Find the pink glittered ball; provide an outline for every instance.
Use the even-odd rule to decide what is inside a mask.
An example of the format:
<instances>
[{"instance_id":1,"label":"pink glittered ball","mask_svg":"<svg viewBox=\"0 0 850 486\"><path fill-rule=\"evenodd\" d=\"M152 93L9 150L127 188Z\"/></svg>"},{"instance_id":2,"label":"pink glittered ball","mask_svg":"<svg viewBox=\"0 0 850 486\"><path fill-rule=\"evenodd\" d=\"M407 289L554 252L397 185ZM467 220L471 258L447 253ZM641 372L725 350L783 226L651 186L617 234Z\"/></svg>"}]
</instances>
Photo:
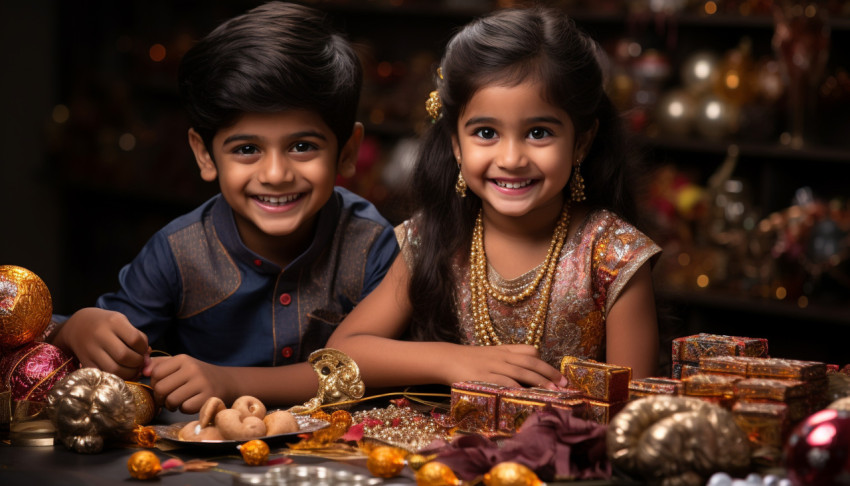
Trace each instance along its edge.
<instances>
[{"instance_id":1,"label":"pink glittered ball","mask_svg":"<svg viewBox=\"0 0 850 486\"><path fill-rule=\"evenodd\" d=\"M79 368L78 360L52 344L41 342L31 342L3 356L0 360L0 389L7 387L11 390L12 400L27 400L41 402L46 401L46 395L52 387L69 373Z\"/></svg>"},{"instance_id":2,"label":"pink glittered ball","mask_svg":"<svg viewBox=\"0 0 850 486\"><path fill-rule=\"evenodd\" d=\"M850 412L826 409L810 416L797 426L790 435L784 451L785 465L788 477L795 486L822 486L840 484L850 484Z\"/></svg>"}]
</instances>

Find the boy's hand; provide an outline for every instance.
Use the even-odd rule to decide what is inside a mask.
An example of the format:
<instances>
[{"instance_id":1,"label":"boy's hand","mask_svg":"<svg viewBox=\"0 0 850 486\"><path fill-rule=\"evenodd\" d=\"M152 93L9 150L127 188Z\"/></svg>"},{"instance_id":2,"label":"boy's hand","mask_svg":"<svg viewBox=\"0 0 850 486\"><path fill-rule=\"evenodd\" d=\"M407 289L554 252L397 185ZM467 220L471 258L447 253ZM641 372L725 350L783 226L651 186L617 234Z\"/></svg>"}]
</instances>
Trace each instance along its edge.
<instances>
[{"instance_id":1,"label":"boy's hand","mask_svg":"<svg viewBox=\"0 0 850 486\"><path fill-rule=\"evenodd\" d=\"M145 361L145 357L149 354L149 347L146 335L134 327L122 313L96 308L85 308L76 312L61 326L53 340L54 345L71 351L80 361L83 367L95 367L118 376L126 380L138 378Z\"/></svg>"},{"instance_id":2,"label":"boy's hand","mask_svg":"<svg viewBox=\"0 0 850 486\"><path fill-rule=\"evenodd\" d=\"M462 381L482 381L507 386L535 386L553 389L567 386L567 380L559 371L540 359L537 350L532 345L518 344L514 345L488 346L463 346L463 351L452 358L448 367L449 374L447 382L452 383Z\"/></svg>"},{"instance_id":3,"label":"boy's hand","mask_svg":"<svg viewBox=\"0 0 850 486\"><path fill-rule=\"evenodd\" d=\"M192 414L197 413L209 397L217 397L229 404L233 398L229 392L228 375L221 367L204 362L186 355L178 355L171 357L156 357L150 358L149 363L143 370L143 374L150 377L156 400L168 409L173 411L179 409L182 413Z\"/></svg>"}]
</instances>

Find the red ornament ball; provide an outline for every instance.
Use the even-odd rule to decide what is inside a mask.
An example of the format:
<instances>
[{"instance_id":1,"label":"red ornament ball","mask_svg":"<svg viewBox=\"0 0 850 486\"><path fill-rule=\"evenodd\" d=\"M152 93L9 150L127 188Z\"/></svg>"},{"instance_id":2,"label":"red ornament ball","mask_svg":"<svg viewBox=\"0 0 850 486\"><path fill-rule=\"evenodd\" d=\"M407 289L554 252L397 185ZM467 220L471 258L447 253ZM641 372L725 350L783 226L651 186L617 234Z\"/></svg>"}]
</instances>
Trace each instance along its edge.
<instances>
[{"instance_id":1,"label":"red ornament ball","mask_svg":"<svg viewBox=\"0 0 850 486\"><path fill-rule=\"evenodd\" d=\"M34 273L22 267L11 265L0 265L0 350L5 352L34 341L49 325L52 313L52 299L46 284Z\"/></svg>"},{"instance_id":2,"label":"red ornament ball","mask_svg":"<svg viewBox=\"0 0 850 486\"><path fill-rule=\"evenodd\" d=\"M11 391L12 401L25 400L40 402L46 401L46 395L54 385L60 381L68 374L79 368L79 364L75 357L48 343L40 342L33 342L19 348L0 358L0 390L7 386Z\"/></svg>"},{"instance_id":3,"label":"red ornament ball","mask_svg":"<svg viewBox=\"0 0 850 486\"><path fill-rule=\"evenodd\" d=\"M793 430L786 444L784 456L787 475L793 485L820 486L850 483L850 412L826 409L808 417Z\"/></svg>"}]
</instances>

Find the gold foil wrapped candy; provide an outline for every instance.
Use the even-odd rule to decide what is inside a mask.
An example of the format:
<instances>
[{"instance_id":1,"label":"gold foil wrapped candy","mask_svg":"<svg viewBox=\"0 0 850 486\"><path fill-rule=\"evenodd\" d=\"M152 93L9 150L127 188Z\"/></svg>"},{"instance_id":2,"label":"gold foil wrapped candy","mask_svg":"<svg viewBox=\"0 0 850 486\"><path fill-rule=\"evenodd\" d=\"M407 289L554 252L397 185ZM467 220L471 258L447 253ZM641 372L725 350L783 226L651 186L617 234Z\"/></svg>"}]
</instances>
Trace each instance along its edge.
<instances>
[{"instance_id":1,"label":"gold foil wrapped candy","mask_svg":"<svg viewBox=\"0 0 850 486\"><path fill-rule=\"evenodd\" d=\"M629 474L666 486L703 485L711 474L718 471L736 472L744 470L750 463L750 449L747 437L737 426L731 413L720 407L695 398L662 395L643 398L631 402L610 421L607 438L608 454L614 466Z\"/></svg>"},{"instance_id":2,"label":"gold foil wrapped candy","mask_svg":"<svg viewBox=\"0 0 850 486\"><path fill-rule=\"evenodd\" d=\"M93 368L81 368L68 375L49 391L47 398L49 416L56 429L57 438L69 449L83 453L99 453L108 439L128 439L134 426L136 407L134 395L123 379L115 375Z\"/></svg>"},{"instance_id":3,"label":"gold foil wrapped candy","mask_svg":"<svg viewBox=\"0 0 850 486\"><path fill-rule=\"evenodd\" d=\"M130 474L133 478L143 480L151 479L162 471L160 460L153 452L144 450L134 453L128 460L127 466Z\"/></svg>"},{"instance_id":4,"label":"gold foil wrapped candy","mask_svg":"<svg viewBox=\"0 0 850 486\"><path fill-rule=\"evenodd\" d=\"M257 466L266 464L268 461L270 450L269 446L263 441L258 439L245 442L238 447L245 463L252 466Z\"/></svg>"},{"instance_id":5,"label":"gold foil wrapped candy","mask_svg":"<svg viewBox=\"0 0 850 486\"><path fill-rule=\"evenodd\" d=\"M52 301L50 293L46 285L36 274L25 268L12 265L0 265L0 350L5 352L36 340L49 325L52 313Z\"/></svg>"},{"instance_id":6,"label":"gold foil wrapped candy","mask_svg":"<svg viewBox=\"0 0 850 486\"><path fill-rule=\"evenodd\" d=\"M367 461L367 468L374 476L384 478L391 478L397 476L404 469L406 452L398 448L385 446L379 446L372 450L369 454Z\"/></svg>"}]
</instances>

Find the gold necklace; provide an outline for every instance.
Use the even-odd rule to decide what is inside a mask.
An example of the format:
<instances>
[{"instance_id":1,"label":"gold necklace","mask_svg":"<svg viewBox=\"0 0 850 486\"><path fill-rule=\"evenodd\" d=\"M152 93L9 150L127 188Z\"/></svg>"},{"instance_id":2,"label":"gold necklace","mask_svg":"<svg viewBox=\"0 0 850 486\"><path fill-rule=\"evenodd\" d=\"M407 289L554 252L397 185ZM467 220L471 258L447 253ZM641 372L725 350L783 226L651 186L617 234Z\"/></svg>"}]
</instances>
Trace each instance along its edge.
<instances>
[{"instance_id":1,"label":"gold necklace","mask_svg":"<svg viewBox=\"0 0 850 486\"><path fill-rule=\"evenodd\" d=\"M529 324L529 330L524 344L531 344L538 348L543 332L554 275L559 257L567 236L569 224L569 204L565 203L563 208L545 259L533 281L517 296L505 296L492 287L489 282L487 261L483 243L483 216L480 210L475 224L470 252L470 272L471 304L477 342L481 345L501 345L502 341L498 336L490 318L487 300L488 294L501 302L515 304L529 297L542 282L539 305Z\"/></svg>"}]
</instances>

